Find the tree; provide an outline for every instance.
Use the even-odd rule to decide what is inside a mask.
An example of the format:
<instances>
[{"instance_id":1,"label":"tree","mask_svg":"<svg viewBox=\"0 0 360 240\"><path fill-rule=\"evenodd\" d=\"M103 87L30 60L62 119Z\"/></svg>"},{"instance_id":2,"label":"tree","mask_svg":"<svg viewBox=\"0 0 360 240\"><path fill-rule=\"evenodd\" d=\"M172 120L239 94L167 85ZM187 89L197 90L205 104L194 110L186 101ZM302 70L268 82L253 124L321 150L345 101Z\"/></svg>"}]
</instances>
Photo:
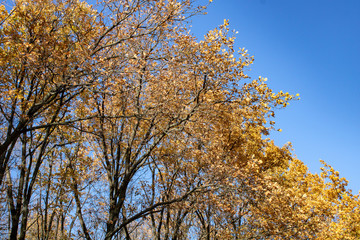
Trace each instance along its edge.
<instances>
[{"instance_id":1,"label":"tree","mask_svg":"<svg viewBox=\"0 0 360 240\"><path fill-rule=\"evenodd\" d=\"M262 78L252 80L243 72L253 59L242 48L237 54L233 47L235 38L229 30L227 20L199 41L188 32L188 18L204 10L193 0L101 0L94 7L78 0L20 0L15 2L11 10L1 7L0 110L0 177L2 213L1 232L11 239L209 239L266 239L328 237L326 229L334 229L334 238L357 236L359 231L355 217L358 210L358 196L353 196L331 168L320 176L308 173L305 166L291 155L290 146L278 147L266 137L274 128L274 111L285 106L295 97L285 92L274 93Z\"/></svg>"}]
</instances>

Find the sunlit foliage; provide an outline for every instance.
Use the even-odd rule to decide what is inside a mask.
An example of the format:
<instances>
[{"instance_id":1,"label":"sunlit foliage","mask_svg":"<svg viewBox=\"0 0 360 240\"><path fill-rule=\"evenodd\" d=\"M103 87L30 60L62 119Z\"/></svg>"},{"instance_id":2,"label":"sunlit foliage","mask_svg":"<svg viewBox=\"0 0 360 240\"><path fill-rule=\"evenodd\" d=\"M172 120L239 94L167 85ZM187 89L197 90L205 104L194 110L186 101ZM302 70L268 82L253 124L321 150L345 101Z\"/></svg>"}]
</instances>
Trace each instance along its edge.
<instances>
[{"instance_id":1,"label":"sunlit foliage","mask_svg":"<svg viewBox=\"0 0 360 240\"><path fill-rule=\"evenodd\" d=\"M234 50L235 35L230 31L228 21L207 33L203 40L196 39L189 31L189 21L193 15L202 13L206 7L194 0L106 0L89 3L76 0L19 0L2 2L0 11L0 234L10 239L254 239L358 239L360 234L359 197L346 188L347 182L333 169L325 163L321 174L312 174L302 162L292 156L290 144L278 148L268 136L275 129L275 111L286 106L297 97L285 92L273 92L262 78L252 80L246 74L246 70L253 60L244 49Z\"/></svg>"}]
</instances>

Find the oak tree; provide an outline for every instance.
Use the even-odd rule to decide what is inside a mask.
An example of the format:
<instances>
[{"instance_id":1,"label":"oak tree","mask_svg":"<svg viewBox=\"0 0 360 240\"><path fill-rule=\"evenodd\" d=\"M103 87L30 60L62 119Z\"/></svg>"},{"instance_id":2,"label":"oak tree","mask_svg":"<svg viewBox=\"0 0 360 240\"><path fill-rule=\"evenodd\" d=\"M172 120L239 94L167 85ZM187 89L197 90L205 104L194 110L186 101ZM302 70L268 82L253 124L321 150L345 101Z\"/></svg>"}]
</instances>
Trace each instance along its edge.
<instances>
[{"instance_id":1,"label":"oak tree","mask_svg":"<svg viewBox=\"0 0 360 240\"><path fill-rule=\"evenodd\" d=\"M0 232L10 239L273 239L350 239L359 237L359 196L346 189L346 180L339 178L339 174L325 163L322 174L311 174L303 163L292 156L290 144L279 148L269 138L269 133L275 130L274 111L285 107L297 97L285 92L273 92L262 78L252 80L246 74L246 70L253 60L244 49L234 50L235 35L230 31L227 20L216 29L209 31L201 41L189 33L189 21L193 15L202 13L206 7L194 0L102 0L93 5L77 0L17 0L0 6L0 183L1 193Z\"/></svg>"}]
</instances>

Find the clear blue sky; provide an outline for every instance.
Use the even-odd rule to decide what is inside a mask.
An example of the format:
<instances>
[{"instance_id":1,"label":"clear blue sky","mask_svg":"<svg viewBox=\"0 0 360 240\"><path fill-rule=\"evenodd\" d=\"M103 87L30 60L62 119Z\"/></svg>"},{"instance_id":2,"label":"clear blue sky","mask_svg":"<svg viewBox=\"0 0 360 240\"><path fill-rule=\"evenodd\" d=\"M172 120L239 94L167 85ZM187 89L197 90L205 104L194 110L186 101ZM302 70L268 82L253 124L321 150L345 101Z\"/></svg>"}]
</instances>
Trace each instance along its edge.
<instances>
[{"instance_id":1,"label":"clear blue sky","mask_svg":"<svg viewBox=\"0 0 360 240\"><path fill-rule=\"evenodd\" d=\"M223 23L223 19L230 19L230 28L238 31L236 46L248 49L249 53L255 57L255 61L250 70L249 75L256 78L260 76L269 78L268 83L274 90L281 90L296 94L300 93L301 100L291 103L287 109L278 111L276 115L277 127L284 130L280 133L274 133L273 137L279 146L289 141L292 142L296 156L307 164L312 172L319 172L320 159L324 160L340 172L340 176L345 177L350 181L349 187L356 193L360 190L360 158L358 153L360 149L359 139L360 135L360 100L360 0L214 0L207 10L208 15L195 17L192 22L193 27L191 31L200 38L209 30Z\"/></svg>"}]
</instances>

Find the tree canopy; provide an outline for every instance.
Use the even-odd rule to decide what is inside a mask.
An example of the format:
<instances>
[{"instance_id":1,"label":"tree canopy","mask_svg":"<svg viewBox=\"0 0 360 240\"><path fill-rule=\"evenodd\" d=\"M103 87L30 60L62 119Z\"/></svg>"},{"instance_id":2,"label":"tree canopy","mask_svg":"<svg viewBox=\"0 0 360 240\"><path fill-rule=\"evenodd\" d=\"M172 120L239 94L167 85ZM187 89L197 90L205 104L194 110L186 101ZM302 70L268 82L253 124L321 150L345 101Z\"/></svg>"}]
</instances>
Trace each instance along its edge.
<instances>
[{"instance_id":1,"label":"tree canopy","mask_svg":"<svg viewBox=\"0 0 360 240\"><path fill-rule=\"evenodd\" d=\"M290 144L279 147L269 138L269 133L275 130L275 111L286 106L297 97L285 92L274 92L266 85L266 78L250 79L246 74L246 70L253 60L244 49L234 50L235 37L226 20L219 27L208 32L201 41L189 33L189 22L192 16L202 13L206 7L194 0L101 0L93 6L79 0L17 0L0 5L0 233L10 239L249 239L356 239L360 237L359 197L346 188L347 181L325 162L321 174L311 174L303 163L292 155Z\"/></svg>"}]
</instances>

